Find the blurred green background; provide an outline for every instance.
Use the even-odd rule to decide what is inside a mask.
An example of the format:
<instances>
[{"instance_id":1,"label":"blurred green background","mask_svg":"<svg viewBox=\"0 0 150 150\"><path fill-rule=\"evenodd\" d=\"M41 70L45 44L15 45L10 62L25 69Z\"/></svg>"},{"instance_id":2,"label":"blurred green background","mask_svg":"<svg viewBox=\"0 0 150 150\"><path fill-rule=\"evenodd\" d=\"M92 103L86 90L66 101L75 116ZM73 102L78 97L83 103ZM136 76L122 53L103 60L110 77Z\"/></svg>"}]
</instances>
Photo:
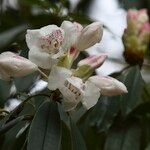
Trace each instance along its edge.
<instances>
[{"instance_id":1,"label":"blurred green background","mask_svg":"<svg viewBox=\"0 0 150 150\"><path fill-rule=\"evenodd\" d=\"M117 55L113 50L117 47L111 45L110 41L104 38L100 49L88 53L91 54L97 54L103 52L106 47L104 45L110 45L109 54L110 55L107 65L102 68L104 69L97 72L105 74L107 73L125 83L128 89L129 93L123 96L109 97L101 97L96 106L86 113L82 115L82 110L77 113L74 118L77 122L78 128L82 136L81 138L79 134L74 137L75 150L86 150L84 149L93 150L150 150L150 87L149 74L147 71L143 71L143 79L139 67L131 67L123 76L119 71L125 67L125 63L120 56L122 55L122 51L120 50L120 55L116 58L110 56ZM118 8L124 15L122 18L126 16L126 11L130 8L146 8L150 11L150 0L74 0L68 1L70 0L0 0L0 53L6 51L19 52L21 56L28 57L28 49L25 40L26 29L39 28L49 24L55 24L59 26L63 20L75 21L80 23L86 25L94 21L101 21L103 22L106 33L108 32L112 40L118 42L118 35L121 43L121 36L122 32L118 33L119 25L117 27L111 28L111 24L117 20L114 14L114 18L103 20L103 11L99 10L93 3L97 4L98 2L103 3L111 3L105 9L109 9L114 6L115 2L116 12ZM24 100L26 99L26 94L35 86L35 82L39 81L39 76L36 74L32 74L22 78L18 78L14 80L16 88L13 93L12 84L0 80L0 108L12 105L10 101L6 101L10 98ZM0 150L20 150L26 149L26 132L28 132L28 125L25 129L24 123L19 123L8 131L4 135L0 136ZM70 150L70 135L68 129L65 124L62 124L63 133L62 134L62 150ZM32 103L29 103L28 106L23 113L33 113ZM41 93L49 93L44 84ZM93 13L95 12L101 16L99 18ZM86 54L82 53L82 58L84 58ZM126 25L124 22L121 31ZM117 46L119 50L123 46ZM20 132L20 128L25 130ZM104 16L107 17L106 11ZM39 104L44 98L40 100ZM74 130L78 130L75 127ZM77 133L79 131L73 131ZM19 132L19 136L15 136L18 134ZM149 67L147 70L150 71ZM1 125L4 119L0 124Z\"/></svg>"}]
</instances>

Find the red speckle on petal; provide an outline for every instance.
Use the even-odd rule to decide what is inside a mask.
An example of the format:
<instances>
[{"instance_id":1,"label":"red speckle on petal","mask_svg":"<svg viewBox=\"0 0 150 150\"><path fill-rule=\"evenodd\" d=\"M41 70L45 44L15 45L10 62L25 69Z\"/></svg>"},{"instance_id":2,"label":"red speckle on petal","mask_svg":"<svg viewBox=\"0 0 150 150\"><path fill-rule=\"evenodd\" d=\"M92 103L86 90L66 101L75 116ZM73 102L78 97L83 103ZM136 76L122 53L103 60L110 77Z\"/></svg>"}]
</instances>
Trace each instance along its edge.
<instances>
[{"instance_id":1,"label":"red speckle on petal","mask_svg":"<svg viewBox=\"0 0 150 150\"><path fill-rule=\"evenodd\" d=\"M74 55L76 52L77 51L75 47L73 46L72 46L69 51L71 55Z\"/></svg>"}]
</instances>

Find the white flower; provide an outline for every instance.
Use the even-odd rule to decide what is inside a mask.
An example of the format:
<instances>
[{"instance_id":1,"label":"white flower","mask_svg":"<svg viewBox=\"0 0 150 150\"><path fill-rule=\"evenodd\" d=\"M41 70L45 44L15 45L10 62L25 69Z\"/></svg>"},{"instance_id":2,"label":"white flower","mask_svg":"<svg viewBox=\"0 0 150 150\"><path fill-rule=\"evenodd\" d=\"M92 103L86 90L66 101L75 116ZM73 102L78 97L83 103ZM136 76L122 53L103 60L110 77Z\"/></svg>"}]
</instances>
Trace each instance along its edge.
<instances>
[{"instance_id":1,"label":"white flower","mask_svg":"<svg viewBox=\"0 0 150 150\"><path fill-rule=\"evenodd\" d=\"M60 49L64 39L64 31L60 28L55 25L49 25L40 29L32 30L27 30L26 39L27 44L30 50L29 53L29 59L40 67L45 69L49 69L55 64L58 62L58 58L62 55L62 51L60 51Z\"/></svg>"},{"instance_id":2,"label":"white flower","mask_svg":"<svg viewBox=\"0 0 150 150\"><path fill-rule=\"evenodd\" d=\"M0 54L0 78L4 80L8 80L8 82L11 78L12 77L19 77L24 76L38 70L38 69L37 65L36 65L27 59L23 57L19 56L14 53L10 52L5 52Z\"/></svg>"},{"instance_id":3,"label":"white flower","mask_svg":"<svg viewBox=\"0 0 150 150\"><path fill-rule=\"evenodd\" d=\"M127 93L128 92L126 87L123 83L119 81L114 78L107 76L106 77L97 75L95 76L93 76L88 79L89 81L93 83L101 90L101 94L106 96L110 96L119 95L123 93Z\"/></svg>"},{"instance_id":4,"label":"white flower","mask_svg":"<svg viewBox=\"0 0 150 150\"><path fill-rule=\"evenodd\" d=\"M48 87L50 90L54 90L59 89L64 98L62 102L62 104L65 110L68 111L69 111L75 108L79 102L82 102L84 107L87 109L89 109L94 106L97 102L100 95L100 90L92 83L88 81L84 83L80 78L72 76L72 75L71 71L65 68L56 66L54 66L49 76Z\"/></svg>"}]
</instances>

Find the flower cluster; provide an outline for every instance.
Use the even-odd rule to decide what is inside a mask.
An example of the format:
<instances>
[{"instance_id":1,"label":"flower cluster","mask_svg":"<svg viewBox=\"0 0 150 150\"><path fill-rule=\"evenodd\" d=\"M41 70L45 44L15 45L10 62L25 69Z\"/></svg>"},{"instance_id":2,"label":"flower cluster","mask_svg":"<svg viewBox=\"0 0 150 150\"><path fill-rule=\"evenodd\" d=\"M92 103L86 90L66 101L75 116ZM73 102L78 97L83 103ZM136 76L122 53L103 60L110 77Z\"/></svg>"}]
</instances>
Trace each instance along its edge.
<instances>
[{"instance_id":1,"label":"flower cluster","mask_svg":"<svg viewBox=\"0 0 150 150\"><path fill-rule=\"evenodd\" d=\"M138 11L139 10L134 10L130 9L132 10L128 10L127 17L127 27L124 32L123 38L123 42L125 47L125 50L124 55L127 62L132 65L138 64L141 66L143 62L144 56L148 49L149 44L150 40L150 26L148 14L146 9L142 9Z\"/></svg>"},{"instance_id":2,"label":"flower cluster","mask_svg":"<svg viewBox=\"0 0 150 150\"><path fill-rule=\"evenodd\" d=\"M29 60L26 59L9 52L5 52L8 54L6 60L7 60L4 67L3 63L5 59L5 53L1 54L0 59L0 67L2 67L3 72L1 72L1 75L6 74L10 77L22 76L29 73L37 70L40 71L47 72L46 77L48 84L48 88L53 91L58 90L61 95L62 99L61 103L65 110L66 111L70 111L76 108L76 107L80 102L87 109L89 109L95 105L101 95L111 96L120 94L128 92L124 84L113 78L109 77L99 76L100 75L91 76L96 68L100 67L108 56L106 54L102 54L98 56L94 55L86 58L78 62L76 70L72 68L74 60L77 58L80 52L94 45L100 41L102 37L103 32L103 28L100 22L95 22L89 25L84 28L80 24L75 22L73 23L69 21L63 21L60 27L54 25L50 25L34 30L27 30L26 39L27 44L29 48ZM6 71L10 69L9 73ZM18 69L22 68L22 70Z\"/></svg>"}]
</instances>

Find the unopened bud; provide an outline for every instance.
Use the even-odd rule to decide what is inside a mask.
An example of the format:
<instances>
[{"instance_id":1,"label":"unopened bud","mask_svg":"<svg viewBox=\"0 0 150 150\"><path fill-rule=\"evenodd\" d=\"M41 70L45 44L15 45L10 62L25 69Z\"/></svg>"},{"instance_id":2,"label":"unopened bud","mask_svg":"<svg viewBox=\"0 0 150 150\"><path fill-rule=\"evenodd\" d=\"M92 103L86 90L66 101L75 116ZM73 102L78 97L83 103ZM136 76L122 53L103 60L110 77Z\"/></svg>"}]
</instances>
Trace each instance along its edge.
<instances>
[{"instance_id":1,"label":"unopened bud","mask_svg":"<svg viewBox=\"0 0 150 150\"><path fill-rule=\"evenodd\" d=\"M101 40L103 33L103 28L100 22L94 22L83 29L80 36L77 41L77 49L80 51L82 51L92 46L101 41Z\"/></svg>"},{"instance_id":2,"label":"unopened bud","mask_svg":"<svg viewBox=\"0 0 150 150\"><path fill-rule=\"evenodd\" d=\"M148 49L150 32L150 27L149 20L148 16L147 11L146 9L145 9L138 10L129 10L127 14L127 27L124 32L123 37L123 43L125 48L124 55L126 61L131 65L138 65L142 66L144 58L144 56Z\"/></svg>"},{"instance_id":3,"label":"unopened bud","mask_svg":"<svg viewBox=\"0 0 150 150\"><path fill-rule=\"evenodd\" d=\"M104 62L106 60L107 56L106 54L101 54L103 55L100 55L96 56L98 55L93 55L86 58L82 60L78 63L78 66L87 65L91 66L91 68L96 69L100 67Z\"/></svg>"},{"instance_id":4,"label":"unopened bud","mask_svg":"<svg viewBox=\"0 0 150 150\"><path fill-rule=\"evenodd\" d=\"M127 93L127 91L126 87L123 83L119 81L114 78L110 77L107 76L107 77L100 76L96 75L98 76L93 76L88 79L89 81L93 83L99 88L102 95L108 96L112 96L119 95L123 93Z\"/></svg>"},{"instance_id":5,"label":"unopened bud","mask_svg":"<svg viewBox=\"0 0 150 150\"><path fill-rule=\"evenodd\" d=\"M4 80L8 80L8 82L11 78L12 77L19 77L27 75L37 70L38 70L38 69L37 65L36 65L29 60L23 57L17 55L11 52L5 52L1 54L0 55L0 78Z\"/></svg>"}]
</instances>

